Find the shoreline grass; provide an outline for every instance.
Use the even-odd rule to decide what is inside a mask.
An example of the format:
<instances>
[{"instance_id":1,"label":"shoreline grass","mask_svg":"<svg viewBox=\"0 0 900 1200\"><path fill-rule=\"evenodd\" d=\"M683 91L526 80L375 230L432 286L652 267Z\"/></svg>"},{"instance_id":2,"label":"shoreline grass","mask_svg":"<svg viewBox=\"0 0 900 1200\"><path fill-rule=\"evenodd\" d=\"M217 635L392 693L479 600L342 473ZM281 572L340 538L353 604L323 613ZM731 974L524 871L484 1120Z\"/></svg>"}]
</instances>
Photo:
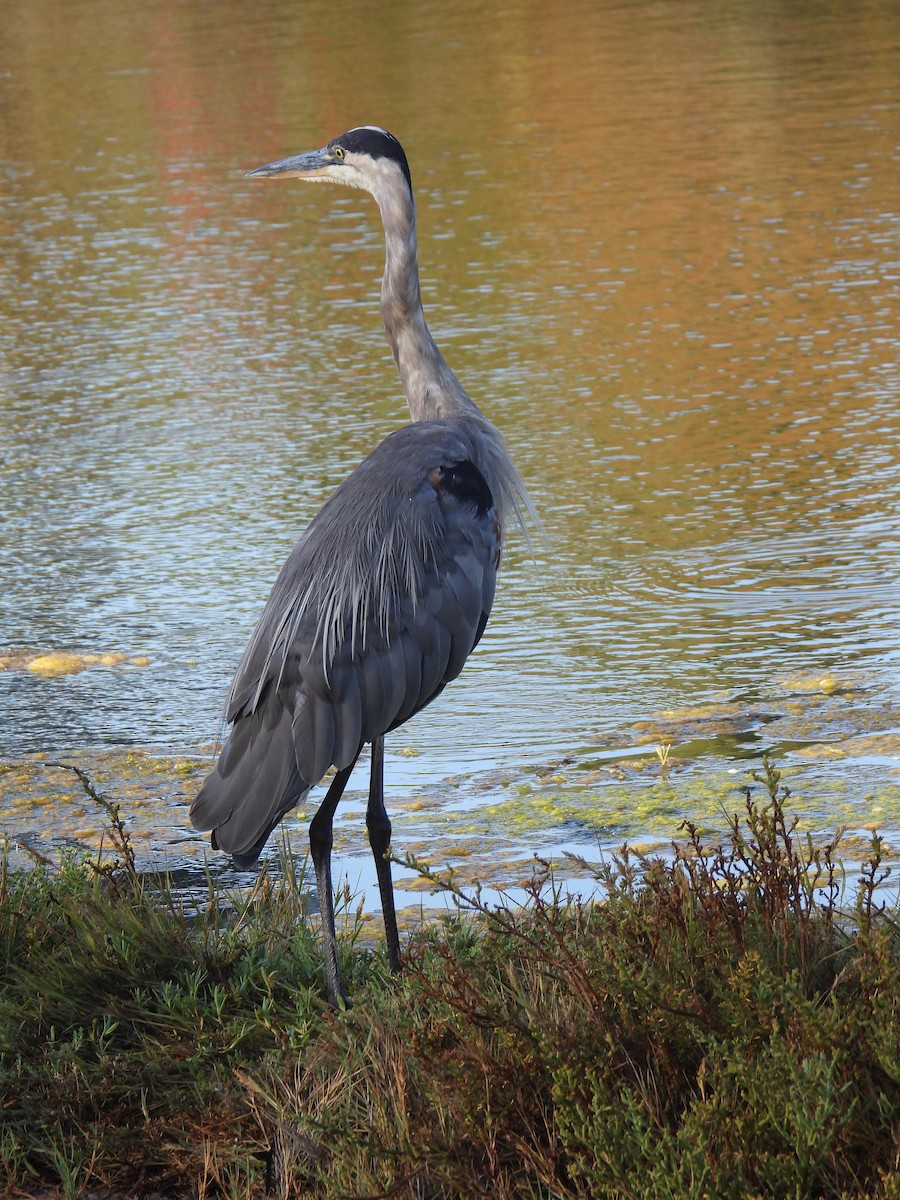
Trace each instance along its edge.
<instances>
[{"instance_id":1,"label":"shoreline grass","mask_svg":"<svg viewBox=\"0 0 900 1200\"><path fill-rule=\"evenodd\" d=\"M646 860L625 849L594 873L604 900L571 900L538 875L525 906L491 908L442 879L463 912L423 926L409 941L405 974L391 978L381 948L361 945L358 925L340 940L352 1009L327 1008L317 932L289 863L277 881L262 872L250 895L223 895L210 879L208 901L187 911L164 883L151 885L137 873L124 822L79 772L86 791L105 809L116 860L103 865L81 860L16 872L0 859L0 1193L10 1196L432 1197L436 1200L535 1197L900 1197L900 925L879 897L886 874L876 836L850 903L841 877L839 837L819 848L795 835L779 774L766 762L721 844L707 844L690 825L670 858Z\"/></svg>"}]
</instances>

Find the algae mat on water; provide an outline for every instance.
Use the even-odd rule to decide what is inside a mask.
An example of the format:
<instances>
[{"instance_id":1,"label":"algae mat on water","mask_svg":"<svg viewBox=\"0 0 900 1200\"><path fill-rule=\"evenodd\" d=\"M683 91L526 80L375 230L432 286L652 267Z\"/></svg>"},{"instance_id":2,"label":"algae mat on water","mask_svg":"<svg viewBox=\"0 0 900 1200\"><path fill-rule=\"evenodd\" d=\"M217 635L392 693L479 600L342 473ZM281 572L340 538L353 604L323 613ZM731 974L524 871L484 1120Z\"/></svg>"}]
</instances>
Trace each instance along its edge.
<instances>
[{"instance_id":1,"label":"algae mat on water","mask_svg":"<svg viewBox=\"0 0 900 1200\"><path fill-rule=\"evenodd\" d=\"M549 761L524 761L514 767L445 778L420 789L411 784L388 795L396 854L410 854L433 868L451 867L460 881L518 897L531 875L537 857L551 861L556 879L591 882L579 858L595 861L626 841L644 850L668 846L686 820L712 834L725 828L728 817L742 805L748 763L770 748L779 758L799 829L821 838L840 825L863 839L875 828L884 834L886 856L900 845L900 734L891 700L868 686L864 677L815 673L783 679L767 696L727 698L699 706L665 710ZM88 797L70 766L80 767L108 799L118 804L142 868L182 873L190 886L203 886L206 857L216 871L230 872L225 856L209 856L208 840L191 829L186 810L212 760L213 746L193 755L173 755L145 749L85 750L58 763L41 756L0 763L0 824L14 865L69 852L101 853L108 840L104 815ZM378 903L364 827L365 791L349 790L335 825L335 849L348 884L367 910ZM303 856L312 803L289 814L283 827L295 852ZM413 871L396 870L399 900L417 908L428 885ZM415 765L415 751L395 737L394 760ZM268 852L275 863L279 854L277 837Z\"/></svg>"}]
</instances>

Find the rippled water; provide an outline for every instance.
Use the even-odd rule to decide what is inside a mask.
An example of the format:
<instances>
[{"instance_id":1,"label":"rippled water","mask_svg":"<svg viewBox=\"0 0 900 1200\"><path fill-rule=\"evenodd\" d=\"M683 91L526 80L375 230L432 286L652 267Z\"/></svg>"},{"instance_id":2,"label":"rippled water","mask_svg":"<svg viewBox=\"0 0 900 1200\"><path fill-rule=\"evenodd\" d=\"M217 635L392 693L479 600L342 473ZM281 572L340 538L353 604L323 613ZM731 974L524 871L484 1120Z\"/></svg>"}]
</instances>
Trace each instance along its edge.
<instances>
[{"instance_id":1,"label":"rippled water","mask_svg":"<svg viewBox=\"0 0 900 1200\"><path fill-rule=\"evenodd\" d=\"M683 770L696 774L772 743L819 782L835 783L809 746L830 745L864 825L872 794L900 813L894 699L900 638L898 281L900 277L900 17L892 6L671 3L476 6L389 4L367 14L348 4L190 5L83 0L65 8L40 0L7 15L0 53L0 489L0 753L13 760L147 748L188 756L215 740L227 683L279 566L298 532L345 473L406 415L377 313L382 241L375 207L365 195L244 180L242 171L368 120L392 127L407 147L417 188L424 294L430 325L456 371L508 436L549 532L535 565L513 544L492 623L477 656L445 698L392 739L387 772L399 802L460 778L494 793L521 772L569 760L559 777L571 786L641 742L673 737ZM632 822L588 818L577 837L551 807L520 836L530 849L643 833L637 801ZM123 653L127 661L48 678L28 669L29 655ZM180 838L184 812L174 800L147 834L151 846ZM38 819L14 807L3 822L13 834ZM127 773L120 760L104 779L114 793ZM847 739L878 733L883 742L847 750ZM440 856L441 824L422 833ZM844 815L825 794L822 821Z\"/></svg>"}]
</instances>

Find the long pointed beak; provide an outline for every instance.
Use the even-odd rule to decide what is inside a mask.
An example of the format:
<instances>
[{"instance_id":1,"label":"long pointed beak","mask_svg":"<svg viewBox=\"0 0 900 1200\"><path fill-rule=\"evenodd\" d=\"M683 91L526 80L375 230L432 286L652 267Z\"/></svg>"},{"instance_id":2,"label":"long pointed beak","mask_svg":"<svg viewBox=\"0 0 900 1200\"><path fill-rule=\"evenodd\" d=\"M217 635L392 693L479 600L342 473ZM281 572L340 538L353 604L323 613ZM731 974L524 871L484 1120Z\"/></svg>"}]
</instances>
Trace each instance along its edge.
<instances>
[{"instance_id":1,"label":"long pointed beak","mask_svg":"<svg viewBox=\"0 0 900 1200\"><path fill-rule=\"evenodd\" d=\"M247 172L245 177L256 178L295 177L309 179L320 177L333 165L333 160L324 148L285 158L259 167Z\"/></svg>"}]
</instances>

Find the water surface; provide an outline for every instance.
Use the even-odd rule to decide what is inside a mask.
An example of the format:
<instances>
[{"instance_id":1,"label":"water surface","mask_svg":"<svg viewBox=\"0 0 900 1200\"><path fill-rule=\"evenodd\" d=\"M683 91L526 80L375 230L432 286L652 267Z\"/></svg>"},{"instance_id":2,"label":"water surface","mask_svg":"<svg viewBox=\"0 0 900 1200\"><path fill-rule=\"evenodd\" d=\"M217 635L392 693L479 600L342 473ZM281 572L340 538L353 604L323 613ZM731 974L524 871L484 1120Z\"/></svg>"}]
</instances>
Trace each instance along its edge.
<instances>
[{"instance_id":1,"label":"water surface","mask_svg":"<svg viewBox=\"0 0 900 1200\"><path fill-rule=\"evenodd\" d=\"M424 299L432 330L465 385L506 434L548 528L536 565L514 540L489 631L464 675L435 706L391 738L387 767L400 842L452 861L490 833L516 856L672 835L685 812L716 822L711 796L732 794L750 757L775 747L812 826L900 824L896 691L900 589L898 390L900 14L888 3L837 6L721 3L511 4L486 14L475 3L357 5L113 3L37 1L8 13L0 56L0 612L0 752L12 765L3 826L46 847L55 835L90 842L93 819L78 817L78 788L34 767L35 755L88 762L111 794L147 805L146 851L193 852L183 806L217 737L227 683L279 567L297 534L350 468L406 416L376 307L383 252L376 208L364 194L244 180L246 168L323 142L354 123L381 122L403 138L417 189ZM28 668L36 655L79 655L85 668L55 675ZM348 850L363 850L359 818L349 816ZM673 745L665 771L652 752L655 743Z\"/></svg>"}]
</instances>

